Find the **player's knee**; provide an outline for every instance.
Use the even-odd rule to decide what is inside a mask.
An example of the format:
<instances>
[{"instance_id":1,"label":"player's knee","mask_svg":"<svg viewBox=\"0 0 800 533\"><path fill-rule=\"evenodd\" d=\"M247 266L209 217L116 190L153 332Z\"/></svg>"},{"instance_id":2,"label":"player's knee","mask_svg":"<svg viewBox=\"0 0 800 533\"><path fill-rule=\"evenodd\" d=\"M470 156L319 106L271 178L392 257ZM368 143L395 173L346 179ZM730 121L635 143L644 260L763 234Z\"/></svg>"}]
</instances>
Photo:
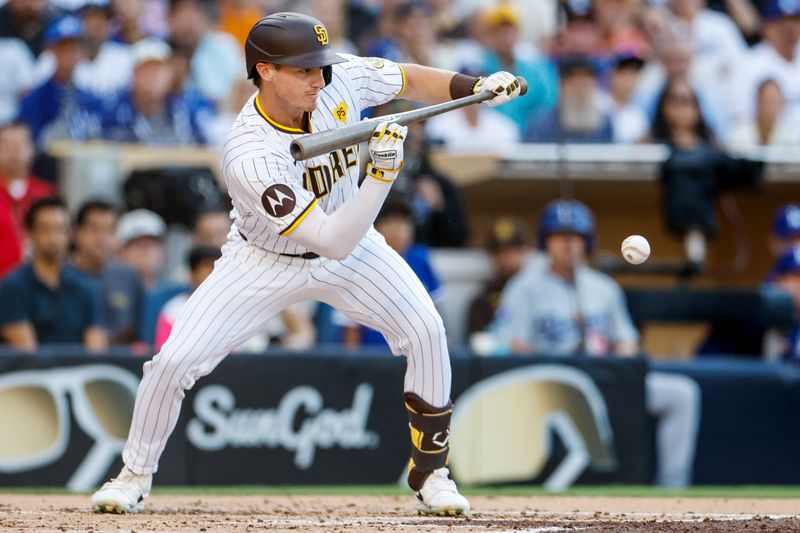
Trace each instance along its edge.
<instances>
[{"instance_id":1,"label":"player's knee","mask_svg":"<svg viewBox=\"0 0 800 533\"><path fill-rule=\"evenodd\" d=\"M688 376L676 375L667 375L662 378L662 386L669 399L669 410L673 412L679 412L685 414L691 414L699 410L701 397L700 389L696 382Z\"/></svg>"},{"instance_id":2,"label":"player's knee","mask_svg":"<svg viewBox=\"0 0 800 533\"><path fill-rule=\"evenodd\" d=\"M440 346L446 345L446 334L444 324L437 312L432 319L422 320L418 330L424 332L426 338L430 339L432 344L436 349Z\"/></svg>"},{"instance_id":3,"label":"player's knee","mask_svg":"<svg viewBox=\"0 0 800 533\"><path fill-rule=\"evenodd\" d=\"M168 387L178 387L182 389L188 389L193 385L194 381L189 375L188 369L186 367L186 358L163 349L151 361L145 364L145 373L153 374L152 378L157 379L163 384Z\"/></svg>"}]
</instances>

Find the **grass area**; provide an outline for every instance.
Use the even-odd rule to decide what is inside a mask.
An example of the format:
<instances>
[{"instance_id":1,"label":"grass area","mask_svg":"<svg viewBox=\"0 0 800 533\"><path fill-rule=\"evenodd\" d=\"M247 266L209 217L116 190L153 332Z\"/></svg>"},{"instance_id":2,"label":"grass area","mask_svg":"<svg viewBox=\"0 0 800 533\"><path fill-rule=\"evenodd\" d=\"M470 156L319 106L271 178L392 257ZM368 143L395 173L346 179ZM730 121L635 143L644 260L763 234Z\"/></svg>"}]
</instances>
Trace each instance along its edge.
<instances>
[{"instance_id":1,"label":"grass area","mask_svg":"<svg viewBox=\"0 0 800 533\"><path fill-rule=\"evenodd\" d=\"M800 498L800 486L701 486L680 490L673 490L650 486L624 485L583 486L575 487L563 492L555 493L546 491L539 486L518 486L482 487L464 487L463 492L467 495L532 496L538 497L555 496L640 497L680 497L685 498L708 497L735 498ZM154 487L153 494L190 495L386 495L397 495L408 494L408 490L396 485L355 485L351 486L194 486ZM27 494L68 494L65 488L38 488L0 487L0 493Z\"/></svg>"}]
</instances>

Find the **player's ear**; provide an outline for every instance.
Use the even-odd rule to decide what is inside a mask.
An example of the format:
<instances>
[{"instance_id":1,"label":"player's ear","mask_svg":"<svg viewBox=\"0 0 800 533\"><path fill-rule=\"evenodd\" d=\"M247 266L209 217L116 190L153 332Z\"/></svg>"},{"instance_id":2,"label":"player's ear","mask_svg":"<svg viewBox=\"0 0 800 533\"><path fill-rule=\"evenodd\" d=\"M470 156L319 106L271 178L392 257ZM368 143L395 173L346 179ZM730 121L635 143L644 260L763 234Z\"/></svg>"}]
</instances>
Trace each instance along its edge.
<instances>
[{"instance_id":1,"label":"player's ear","mask_svg":"<svg viewBox=\"0 0 800 533\"><path fill-rule=\"evenodd\" d=\"M271 82L273 80L275 69L275 65L268 63L256 63L255 67L260 77L263 79Z\"/></svg>"}]
</instances>

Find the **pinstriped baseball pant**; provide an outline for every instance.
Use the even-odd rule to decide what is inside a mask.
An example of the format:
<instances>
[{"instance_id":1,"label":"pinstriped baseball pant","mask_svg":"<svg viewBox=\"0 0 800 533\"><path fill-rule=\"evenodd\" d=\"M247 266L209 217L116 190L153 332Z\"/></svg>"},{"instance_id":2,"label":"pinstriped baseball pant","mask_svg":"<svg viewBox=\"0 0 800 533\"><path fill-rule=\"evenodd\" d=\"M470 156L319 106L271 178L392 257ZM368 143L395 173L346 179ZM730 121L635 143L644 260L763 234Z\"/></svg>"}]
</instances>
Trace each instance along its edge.
<instances>
[{"instance_id":1,"label":"pinstriped baseball pant","mask_svg":"<svg viewBox=\"0 0 800 533\"><path fill-rule=\"evenodd\" d=\"M451 372L443 323L423 285L402 258L387 245L380 234L371 229L346 260L291 258L265 251L233 237L223 248L223 255L215 264L213 272L191 296L176 320L171 334L159 353L144 365L144 375L137 392L132 422L123 456L125 465L136 474L150 474L157 470L159 458L177 421L185 391L191 388L199 378L211 372L231 350L252 336L273 316L287 306L302 300L318 300L336 307L353 320L383 333L395 355L407 356L404 391L415 393L435 407L445 406L450 398Z\"/></svg>"}]
</instances>

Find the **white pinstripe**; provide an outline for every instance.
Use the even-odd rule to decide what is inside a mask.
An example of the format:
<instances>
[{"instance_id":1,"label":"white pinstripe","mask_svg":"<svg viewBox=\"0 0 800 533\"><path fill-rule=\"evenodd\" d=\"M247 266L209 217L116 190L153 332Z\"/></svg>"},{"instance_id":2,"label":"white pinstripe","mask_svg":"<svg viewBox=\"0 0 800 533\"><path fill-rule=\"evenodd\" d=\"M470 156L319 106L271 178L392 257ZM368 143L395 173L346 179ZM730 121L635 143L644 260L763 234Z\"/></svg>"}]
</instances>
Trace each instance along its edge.
<instances>
[{"instance_id":1,"label":"white pinstripe","mask_svg":"<svg viewBox=\"0 0 800 533\"><path fill-rule=\"evenodd\" d=\"M289 156L288 146L294 135L277 131L258 113L251 99L244 107L223 148L222 167L232 199L235 226L210 277L194 292L177 318L170 337L153 360L144 365L144 375L137 394L132 424L122 458L132 472L149 475L157 470L159 459L178 418L184 394L200 377L211 372L232 349L260 329L267 320L286 307L300 300L318 300L331 304L356 321L384 333L394 354L408 358L404 390L417 394L432 406L444 406L449 402L451 373L443 324L425 288L403 259L385 244L383 238L372 228L346 260L290 258L279 254L302 254L307 249L278 234L288 227L316 196L303 188L305 166L329 164L328 155L297 165ZM332 112L343 101L348 107L347 123L359 120L361 108L385 102L397 95L403 83L400 68L387 60L380 66L358 57L334 66L332 83L321 92L318 109L310 116L314 132L339 127ZM260 199L266 188L279 182L293 189L298 201L293 211L281 219L268 216ZM317 202L330 214L357 192L358 163L346 171ZM246 235L247 243L238 234Z\"/></svg>"}]
</instances>

